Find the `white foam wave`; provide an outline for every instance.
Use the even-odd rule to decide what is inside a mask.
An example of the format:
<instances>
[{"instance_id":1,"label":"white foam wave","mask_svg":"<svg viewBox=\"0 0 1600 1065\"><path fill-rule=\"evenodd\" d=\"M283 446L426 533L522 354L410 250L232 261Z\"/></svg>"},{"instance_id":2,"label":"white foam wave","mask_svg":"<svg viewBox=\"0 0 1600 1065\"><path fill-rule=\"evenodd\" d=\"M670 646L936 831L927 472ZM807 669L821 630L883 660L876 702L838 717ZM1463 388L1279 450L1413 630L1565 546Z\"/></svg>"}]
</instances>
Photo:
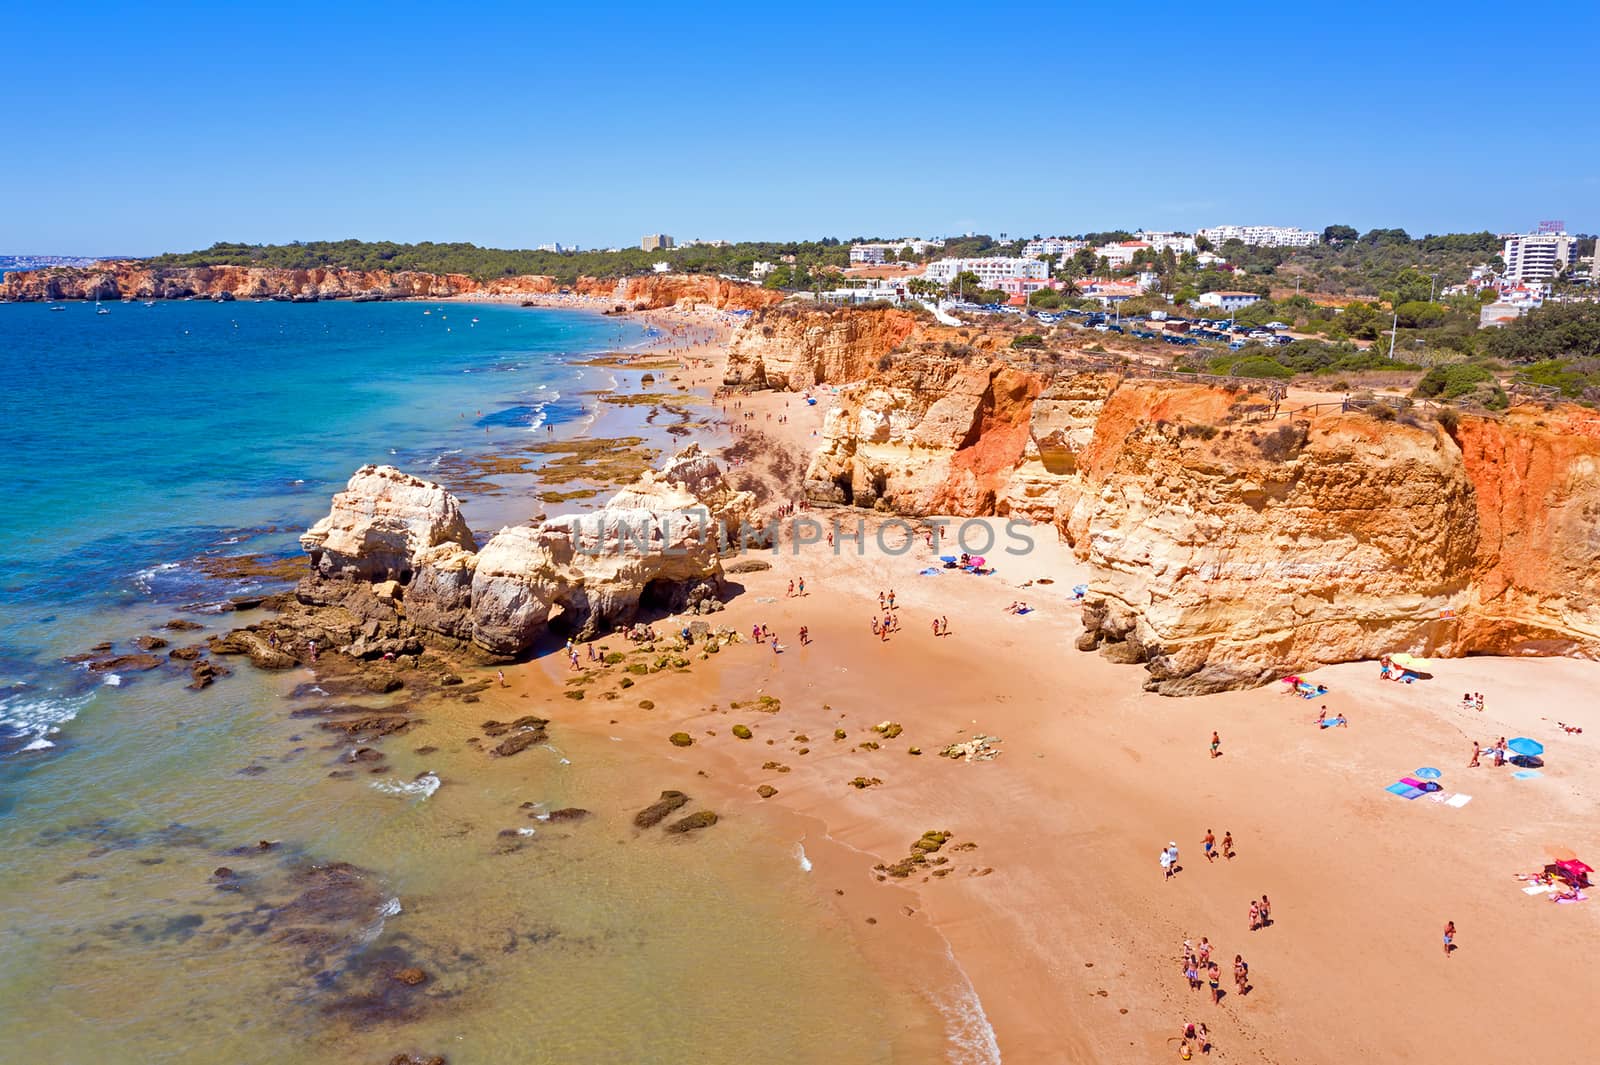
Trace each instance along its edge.
<instances>
[{"instance_id":1,"label":"white foam wave","mask_svg":"<svg viewBox=\"0 0 1600 1065\"><path fill-rule=\"evenodd\" d=\"M440 778L430 771L421 775L412 781L402 781L391 778L372 782L372 787L388 794L415 796L422 800L429 798L437 791L441 783Z\"/></svg>"},{"instance_id":2,"label":"white foam wave","mask_svg":"<svg viewBox=\"0 0 1600 1065\"><path fill-rule=\"evenodd\" d=\"M519 827L517 831L518 836L530 837L536 835L536 830L530 827Z\"/></svg>"},{"instance_id":3,"label":"white foam wave","mask_svg":"<svg viewBox=\"0 0 1600 1065\"><path fill-rule=\"evenodd\" d=\"M150 593L152 589L152 583L159 574L174 571L180 568L180 563L174 562L166 562L139 570L133 576L133 583L143 592Z\"/></svg>"},{"instance_id":4,"label":"white foam wave","mask_svg":"<svg viewBox=\"0 0 1600 1065\"><path fill-rule=\"evenodd\" d=\"M390 898L379 908L373 921L363 928L357 937L359 943L364 946L374 941L383 932L387 918L399 915L402 911L400 899L396 896Z\"/></svg>"},{"instance_id":5,"label":"white foam wave","mask_svg":"<svg viewBox=\"0 0 1600 1065\"><path fill-rule=\"evenodd\" d=\"M808 873L812 871L813 865L806 853L802 843L797 842L795 848L797 859L800 867L802 871Z\"/></svg>"},{"instance_id":6,"label":"white foam wave","mask_svg":"<svg viewBox=\"0 0 1600 1065\"><path fill-rule=\"evenodd\" d=\"M549 744L544 744L544 749L548 750L557 755L559 760L559 764L564 765L568 765L572 764L570 760L563 755L557 748Z\"/></svg>"},{"instance_id":7,"label":"white foam wave","mask_svg":"<svg viewBox=\"0 0 1600 1065\"><path fill-rule=\"evenodd\" d=\"M1000 1065L1002 1059L995 1034L973 985L946 943L946 955L959 978L956 987L929 996L944 1019L947 1050L946 1060L955 1065Z\"/></svg>"},{"instance_id":8,"label":"white foam wave","mask_svg":"<svg viewBox=\"0 0 1600 1065\"><path fill-rule=\"evenodd\" d=\"M105 675L103 682L106 686L117 687L122 684L122 677L118 674L114 673L110 673Z\"/></svg>"},{"instance_id":9,"label":"white foam wave","mask_svg":"<svg viewBox=\"0 0 1600 1065\"><path fill-rule=\"evenodd\" d=\"M11 733L17 738L30 737L30 742L21 750L44 750L56 745L48 737L59 734L62 725L73 720L92 697L92 693L73 697L54 697L37 692L0 693L0 731Z\"/></svg>"}]
</instances>

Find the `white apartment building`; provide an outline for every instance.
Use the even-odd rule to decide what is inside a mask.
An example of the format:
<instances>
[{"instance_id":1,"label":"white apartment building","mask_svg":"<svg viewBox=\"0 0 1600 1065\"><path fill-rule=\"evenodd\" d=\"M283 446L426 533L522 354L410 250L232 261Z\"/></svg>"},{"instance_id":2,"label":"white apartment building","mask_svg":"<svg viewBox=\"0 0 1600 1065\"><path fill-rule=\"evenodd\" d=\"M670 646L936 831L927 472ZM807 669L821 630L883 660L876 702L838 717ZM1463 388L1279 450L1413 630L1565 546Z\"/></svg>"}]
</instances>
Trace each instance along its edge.
<instances>
[{"instance_id":1,"label":"white apartment building","mask_svg":"<svg viewBox=\"0 0 1600 1065\"><path fill-rule=\"evenodd\" d=\"M1570 269L1577 262L1577 244L1575 239L1564 231L1551 233L1517 234L1502 234L1504 246L1502 256L1506 265L1501 278L1517 283L1550 281L1562 268Z\"/></svg>"},{"instance_id":2,"label":"white apartment building","mask_svg":"<svg viewBox=\"0 0 1600 1065\"><path fill-rule=\"evenodd\" d=\"M1253 292L1233 291L1215 291L1201 294L1196 302L1198 306L1216 308L1223 311L1232 312L1259 301L1262 297Z\"/></svg>"},{"instance_id":3,"label":"white apartment building","mask_svg":"<svg viewBox=\"0 0 1600 1065\"><path fill-rule=\"evenodd\" d=\"M1112 268L1121 268L1131 265L1136 255L1141 252L1153 250L1151 244L1138 240L1133 240L1108 244L1095 248L1094 253L1098 259L1104 259Z\"/></svg>"},{"instance_id":4,"label":"white apartment building","mask_svg":"<svg viewBox=\"0 0 1600 1065\"><path fill-rule=\"evenodd\" d=\"M542 252L561 253L569 251L575 251L575 248L569 248L564 246L558 242L549 242L538 245L537 250Z\"/></svg>"},{"instance_id":5,"label":"white apartment building","mask_svg":"<svg viewBox=\"0 0 1600 1065\"><path fill-rule=\"evenodd\" d=\"M1088 246L1088 242L1060 237L1053 237L1028 241L1023 245L1022 256L1029 258L1040 258L1047 255L1055 255L1063 258L1071 256Z\"/></svg>"},{"instance_id":6,"label":"white apartment building","mask_svg":"<svg viewBox=\"0 0 1600 1065\"><path fill-rule=\"evenodd\" d=\"M752 265L750 273L752 278L758 280L763 279L773 272L775 268L775 264L769 261L755 261Z\"/></svg>"},{"instance_id":7,"label":"white apartment building","mask_svg":"<svg viewBox=\"0 0 1600 1065\"><path fill-rule=\"evenodd\" d=\"M887 246L880 244L858 244L851 247L849 255L850 264L869 265L880 265L885 262L888 251Z\"/></svg>"},{"instance_id":8,"label":"white apartment building","mask_svg":"<svg viewBox=\"0 0 1600 1065\"><path fill-rule=\"evenodd\" d=\"M901 240L882 242L866 242L852 245L849 260L852 264L879 265L898 255L901 250L909 248L913 255L922 256L928 253L930 249L944 247L945 241L940 239L905 238Z\"/></svg>"},{"instance_id":9,"label":"white apartment building","mask_svg":"<svg viewBox=\"0 0 1600 1065\"><path fill-rule=\"evenodd\" d=\"M1247 245L1274 247L1301 247L1314 246L1320 243L1321 234L1292 227L1223 225L1197 230L1197 236L1204 238L1214 246L1219 246L1229 240L1237 239Z\"/></svg>"},{"instance_id":10,"label":"white apartment building","mask_svg":"<svg viewBox=\"0 0 1600 1065\"><path fill-rule=\"evenodd\" d=\"M1194 236L1172 232L1153 232L1140 230L1134 238L1149 245L1158 253L1171 249L1176 256L1195 252L1197 248Z\"/></svg>"},{"instance_id":11,"label":"white apartment building","mask_svg":"<svg viewBox=\"0 0 1600 1065\"><path fill-rule=\"evenodd\" d=\"M1049 276L1047 264L1042 260L1027 258L990 257L986 258L949 258L937 260L929 264L923 276L932 281L947 284L955 278L957 274L968 272L975 274L985 287L995 288L1001 280L1017 278L1045 279Z\"/></svg>"}]
</instances>

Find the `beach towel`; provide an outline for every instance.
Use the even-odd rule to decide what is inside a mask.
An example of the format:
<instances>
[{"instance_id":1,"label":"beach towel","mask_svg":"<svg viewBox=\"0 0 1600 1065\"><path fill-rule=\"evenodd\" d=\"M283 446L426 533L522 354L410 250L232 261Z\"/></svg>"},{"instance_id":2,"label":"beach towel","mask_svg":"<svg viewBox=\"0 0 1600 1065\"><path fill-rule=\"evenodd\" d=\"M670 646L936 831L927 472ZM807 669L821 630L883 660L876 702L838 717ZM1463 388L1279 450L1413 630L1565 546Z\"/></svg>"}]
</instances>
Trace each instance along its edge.
<instances>
[{"instance_id":1,"label":"beach towel","mask_svg":"<svg viewBox=\"0 0 1600 1065\"><path fill-rule=\"evenodd\" d=\"M1018 609L1015 613L1018 615L1023 615L1028 614L1033 612L1034 608L1029 607L1029 608Z\"/></svg>"},{"instance_id":2,"label":"beach towel","mask_svg":"<svg viewBox=\"0 0 1600 1065\"><path fill-rule=\"evenodd\" d=\"M1401 778L1400 783L1407 785L1414 788L1423 789L1426 787L1423 781L1412 777Z\"/></svg>"},{"instance_id":3,"label":"beach towel","mask_svg":"<svg viewBox=\"0 0 1600 1065\"><path fill-rule=\"evenodd\" d=\"M1383 789L1390 793L1409 800L1413 800L1424 794L1423 790L1401 782L1397 782Z\"/></svg>"},{"instance_id":4,"label":"beach towel","mask_svg":"<svg viewBox=\"0 0 1600 1065\"><path fill-rule=\"evenodd\" d=\"M1555 898L1551 900L1557 904L1564 904L1581 902L1588 900L1588 896L1584 894L1580 891L1576 897L1563 897Z\"/></svg>"},{"instance_id":5,"label":"beach towel","mask_svg":"<svg viewBox=\"0 0 1600 1065\"><path fill-rule=\"evenodd\" d=\"M1516 771L1512 775L1513 778L1523 780L1537 778L1542 776L1542 772L1536 770L1525 769Z\"/></svg>"},{"instance_id":6,"label":"beach towel","mask_svg":"<svg viewBox=\"0 0 1600 1065\"><path fill-rule=\"evenodd\" d=\"M919 571L919 575L937 575L940 573L940 569L933 567L929 567Z\"/></svg>"},{"instance_id":7,"label":"beach towel","mask_svg":"<svg viewBox=\"0 0 1600 1065\"><path fill-rule=\"evenodd\" d=\"M1541 884L1533 884L1520 889L1527 895L1533 895L1546 894L1554 890L1551 885Z\"/></svg>"},{"instance_id":8,"label":"beach towel","mask_svg":"<svg viewBox=\"0 0 1600 1065\"><path fill-rule=\"evenodd\" d=\"M1458 808L1464 807L1473 799L1470 795L1458 793L1445 800L1446 805Z\"/></svg>"},{"instance_id":9,"label":"beach towel","mask_svg":"<svg viewBox=\"0 0 1600 1065\"><path fill-rule=\"evenodd\" d=\"M1323 729L1339 726L1345 723L1345 719L1342 717L1323 719L1320 724Z\"/></svg>"}]
</instances>

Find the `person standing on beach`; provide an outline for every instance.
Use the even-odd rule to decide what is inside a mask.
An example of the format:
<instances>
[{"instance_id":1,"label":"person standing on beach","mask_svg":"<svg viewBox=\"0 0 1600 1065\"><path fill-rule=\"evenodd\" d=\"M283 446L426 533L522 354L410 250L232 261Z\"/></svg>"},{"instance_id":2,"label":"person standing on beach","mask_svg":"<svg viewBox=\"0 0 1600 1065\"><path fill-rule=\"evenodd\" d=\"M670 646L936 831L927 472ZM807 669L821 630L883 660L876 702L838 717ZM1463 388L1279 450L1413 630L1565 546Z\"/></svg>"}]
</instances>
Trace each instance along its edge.
<instances>
[{"instance_id":1,"label":"person standing on beach","mask_svg":"<svg viewBox=\"0 0 1600 1065\"><path fill-rule=\"evenodd\" d=\"M1449 957L1455 948L1453 942L1454 937L1456 933L1456 927L1453 921L1447 921L1443 935L1444 952L1445 956Z\"/></svg>"},{"instance_id":2,"label":"person standing on beach","mask_svg":"<svg viewBox=\"0 0 1600 1065\"><path fill-rule=\"evenodd\" d=\"M1270 903L1267 896L1265 894L1261 897L1259 909L1261 926L1264 929L1271 924L1270 911Z\"/></svg>"},{"instance_id":3,"label":"person standing on beach","mask_svg":"<svg viewBox=\"0 0 1600 1065\"><path fill-rule=\"evenodd\" d=\"M888 593L887 600L888 607L891 611L895 609L895 591L891 588Z\"/></svg>"},{"instance_id":4,"label":"person standing on beach","mask_svg":"<svg viewBox=\"0 0 1600 1065\"><path fill-rule=\"evenodd\" d=\"M942 616L941 619L942 635L948 635L951 633L947 616Z\"/></svg>"},{"instance_id":5,"label":"person standing on beach","mask_svg":"<svg viewBox=\"0 0 1600 1065\"><path fill-rule=\"evenodd\" d=\"M790 579L785 597L793 597L795 593L795 582Z\"/></svg>"},{"instance_id":6,"label":"person standing on beach","mask_svg":"<svg viewBox=\"0 0 1600 1065\"><path fill-rule=\"evenodd\" d=\"M880 628L878 619L876 615L873 615L871 625L872 623L872 629L874 636L880 636Z\"/></svg>"},{"instance_id":7,"label":"person standing on beach","mask_svg":"<svg viewBox=\"0 0 1600 1065\"><path fill-rule=\"evenodd\" d=\"M1478 742L1474 740L1472 747L1472 752L1468 767L1480 767L1480 760L1481 748Z\"/></svg>"},{"instance_id":8,"label":"person standing on beach","mask_svg":"<svg viewBox=\"0 0 1600 1065\"><path fill-rule=\"evenodd\" d=\"M1162 869L1164 880L1170 880L1173 874L1173 859L1169 849L1163 848L1159 857L1159 863Z\"/></svg>"},{"instance_id":9,"label":"person standing on beach","mask_svg":"<svg viewBox=\"0 0 1600 1065\"><path fill-rule=\"evenodd\" d=\"M803 597L805 594L805 580L802 575L798 580L798 594Z\"/></svg>"},{"instance_id":10,"label":"person standing on beach","mask_svg":"<svg viewBox=\"0 0 1600 1065\"><path fill-rule=\"evenodd\" d=\"M1245 995L1248 985L1248 964L1244 962L1241 955L1236 954L1234 965L1234 974L1237 990L1241 997Z\"/></svg>"},{"instance_id":11,"label":"person standing on beach","mask_svg":"<svg viewBox=\"0 0 1600 1065\"><path fill-rule=\"evenodd\" d=\"M1205 856L1209 864L1215 861L1215 837L1212 829L1208 829L1202 841Z\"/></svg>"},{"instance_id":12,"label":"person standing on beach","mask_svg":"<svg viewBox=\"0 0 1600 1065\"><path fill-rule=\"evenodd\" d=\"M1225 830L1221 848L1222 855L1226 860L1230 860L1234 856L1233 849L1233 839L1229 830Z\"/></svg>"},{"instance_id":13,"label":"person standing on beach","mask_svg":"<svg viewBox=\"0 0 1600 1065\"><path fill-rule=\"evenodd\" d=\"M1261 926L1261 920L1259 903L1252 899L1249 909L1249 927L1252 932L1259 930Z\"/></svg>"},{"instance_id":14,"label":"person standing on beach","mask_svg":"<svg viewBox=\"0 0 1600 1065\"><path fill-rule=\"evenodd\" d=\"M1220 982L1220 968L1216 963L1212 963L1209 967L1207 973L1209 986L1213 1004L1219 1004L1221 995L1219 988Z\"/></svg>"},{"instance_id":15,"label":"person standing on beach","mask_svg":"<svg viewBox=\"0 0 1600 1065\"><path fill-rule=\"evenodd\" d=\"M506 684L505 675L503 670L498 670L497 673L499 686L503 688L507 686Z\"/></svg>"},{"instance_id":16,"label":"person standing on beach","mask_svg":"<svg viewBox=\"0 0 1600 1065\"><path fill-rule=\"evenodd\" d=\"M1220 756L1220 752L1221 740L1218 732L1214 730L1210 742L1210 757L1214 759Z\"/></svg>"}]
</instances>

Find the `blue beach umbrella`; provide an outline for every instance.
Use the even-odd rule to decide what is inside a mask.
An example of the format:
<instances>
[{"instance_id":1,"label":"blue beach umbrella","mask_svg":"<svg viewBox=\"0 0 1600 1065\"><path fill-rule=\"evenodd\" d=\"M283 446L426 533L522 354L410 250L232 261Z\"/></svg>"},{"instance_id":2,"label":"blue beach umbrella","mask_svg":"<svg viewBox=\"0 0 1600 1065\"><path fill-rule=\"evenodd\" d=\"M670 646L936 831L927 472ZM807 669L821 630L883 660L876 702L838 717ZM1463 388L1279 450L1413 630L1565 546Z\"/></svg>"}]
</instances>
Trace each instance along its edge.
<instances>
[{"instance_id":1,"label":"blue beach umbrella","mask_svg":"<svg viewBox=\"0 0 1600 1065\"><path fill-rule=\"evenodd\" d=\"M1543 754L1545 749L1541 743L1525 737L1517 737L1507 742L1507 748L1519 755L1535 757Z\"/></svg>"},{"instance_id":2,"label":"blue beach umbrella","mask_svg":"<svg viewBox=\"0 0 1600 1065\"><path fill-rule=\"evenodd\" d=\"M1433 780L1438 779L1443 775L1439 769L1431 767L1424 767L1416 770L1415 775L1417 778L1425 780Z\"/></svg>"}]
</instances>

